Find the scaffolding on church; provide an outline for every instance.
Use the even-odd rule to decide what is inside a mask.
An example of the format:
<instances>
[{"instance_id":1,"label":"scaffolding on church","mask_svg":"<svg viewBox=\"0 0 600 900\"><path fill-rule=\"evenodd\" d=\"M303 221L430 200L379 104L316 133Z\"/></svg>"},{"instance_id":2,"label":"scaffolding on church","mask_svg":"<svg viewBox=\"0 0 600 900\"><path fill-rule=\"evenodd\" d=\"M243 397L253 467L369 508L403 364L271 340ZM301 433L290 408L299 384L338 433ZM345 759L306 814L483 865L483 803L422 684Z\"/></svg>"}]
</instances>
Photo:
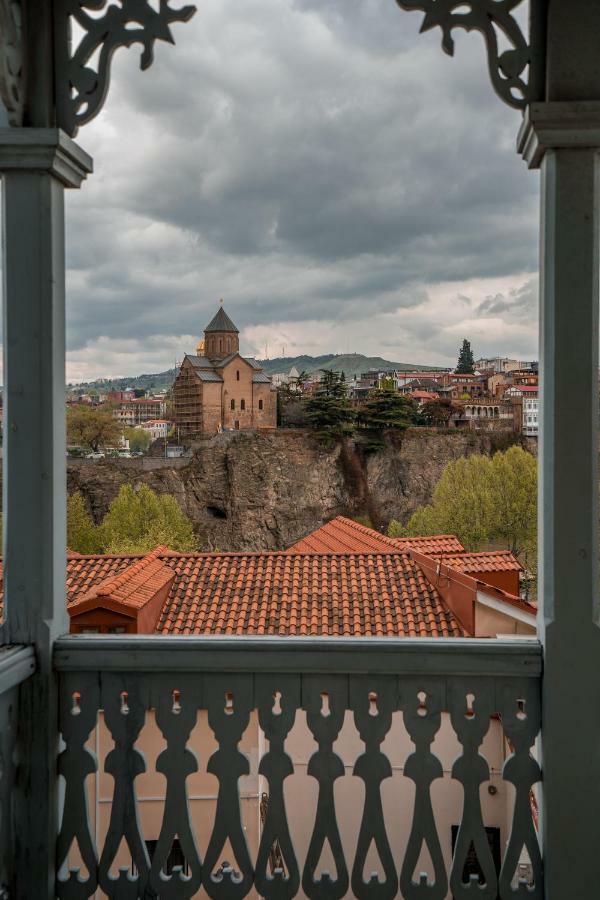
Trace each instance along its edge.
<instances>
[{"instance_id":1,"label":"scaffolding on church","mask_svg":"<svg viewBox=\"0 0 600 900\"><path fill-rule=\"evenodd\" d=\"M193 370L187 366L182 366L172 388L173 418L182 435L191 436L201 433L203 429L203 422L202 385Z\"/></svg>"}]
</instances>

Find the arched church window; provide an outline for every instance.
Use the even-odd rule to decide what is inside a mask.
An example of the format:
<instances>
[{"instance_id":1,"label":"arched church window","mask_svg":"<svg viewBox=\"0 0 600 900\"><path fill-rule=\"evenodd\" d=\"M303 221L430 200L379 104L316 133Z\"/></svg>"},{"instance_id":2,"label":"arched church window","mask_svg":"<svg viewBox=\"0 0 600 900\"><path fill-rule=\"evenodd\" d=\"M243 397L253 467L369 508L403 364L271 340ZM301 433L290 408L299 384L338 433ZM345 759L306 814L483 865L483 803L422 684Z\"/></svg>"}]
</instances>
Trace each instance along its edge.
<instances>
[{"instance_id":1,"label":"arched church window","mask_svg":"<svg viewBox=\"0 0 600 900\"><path fill-rule=\"evenodd\" d=\"M236 380L239 381L240 379L240 373L238 369L236 372Z\"/></svg>"},{"instance_id":2,"label":"arched church window","mask_svg":"<svg viewBox=\"0 0 600 900\"><path fill-rule=\"evenodd\" d=\"M222 352L223 346L223 342L221 338L219 340L219 352Z\"/></svg>"},{"instance_id":3,"label":"arched church window","mask_svg":"<svg viewBox=\"0 0 600 900\"><path fill-rule=\"evenodd\" d=\"M240 406L241 410L245 410L245 400L243 399L241 399Z\"/></svg>"},{"instance_id":4,"label":"arched church window","mask_svg":"<svg viewBox=\"0 0 600 900\"><path fill-rule=\"evenodd\" d=\"M231 340L232 339L228 338L226 340L226 345L227 353L230 353L231 349Z\"/></svg>"},{"instance_id":5,"label":"arched church window","mask_svg":"<svg viewBox=\"0 0 600 900\"><path fill-rule=\"evenodd\" d=\"M262 412L263 408L263 400L261 399L259 399L258 407Z\"/></svg>"},{"instance_id":6,"label":"arched church window","mask_svg":"<svg viewBox=\"0 0 600 900\"><path fill-rule=\"evenodd\" d=\"M231 402L231 410L235 410L235 399L232 399Z\"/></svg>"}]
</instances>

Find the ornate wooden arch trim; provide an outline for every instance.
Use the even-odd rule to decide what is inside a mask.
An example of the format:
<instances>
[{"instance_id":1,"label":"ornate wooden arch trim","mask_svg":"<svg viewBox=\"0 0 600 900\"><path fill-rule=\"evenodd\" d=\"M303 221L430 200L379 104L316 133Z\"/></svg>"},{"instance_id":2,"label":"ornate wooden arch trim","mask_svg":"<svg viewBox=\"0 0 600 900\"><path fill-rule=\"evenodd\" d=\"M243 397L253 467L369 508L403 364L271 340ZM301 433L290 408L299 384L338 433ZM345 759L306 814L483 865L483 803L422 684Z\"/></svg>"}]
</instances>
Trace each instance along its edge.
<instances>
[{"instance_id":1,"label":"ornate wooden arch trim","mask_svg":"<svg viewBox=\"0 0 600 900\"><path fill-rule=\"evenodd\" d=\"M458 28L468 31L478 31L483 35L486 45L490 78L495 91L503 101L514 108L525 109L532 100L543 99L540 95L543 84L543 43L541 39L545 29L545 0L530 0L530 38L527 40L513 12L525 0L397 0L398 5L405 10L412 11L419 10L425 13L421 28L421 33L439 26L442 31L442 48L450 56L454 56L454 40L451 32ZM509 43L508 49L500 52L499 38Z\"/></svg>"}]
</instances>

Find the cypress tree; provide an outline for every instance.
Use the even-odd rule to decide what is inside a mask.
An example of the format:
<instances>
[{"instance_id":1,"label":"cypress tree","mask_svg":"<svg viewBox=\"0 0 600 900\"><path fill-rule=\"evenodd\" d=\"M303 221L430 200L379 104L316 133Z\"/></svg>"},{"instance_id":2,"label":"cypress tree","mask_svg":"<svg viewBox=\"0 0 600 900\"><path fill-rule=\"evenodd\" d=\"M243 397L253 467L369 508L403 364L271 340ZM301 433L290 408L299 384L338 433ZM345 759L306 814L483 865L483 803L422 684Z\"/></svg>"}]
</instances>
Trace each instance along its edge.
<instances>
[{"instance_id":1,"label":"cypress tree","mask_svg":"<svg viewBox=\"0 0 600 900\"><path fill-rule=\"evenodd\" d=\"M466 339L464 339L462 345L459 355L458 362L455 372L458 374L474 374L474 357L471 348L470 342Z\"/></svg>"}]
</instances>

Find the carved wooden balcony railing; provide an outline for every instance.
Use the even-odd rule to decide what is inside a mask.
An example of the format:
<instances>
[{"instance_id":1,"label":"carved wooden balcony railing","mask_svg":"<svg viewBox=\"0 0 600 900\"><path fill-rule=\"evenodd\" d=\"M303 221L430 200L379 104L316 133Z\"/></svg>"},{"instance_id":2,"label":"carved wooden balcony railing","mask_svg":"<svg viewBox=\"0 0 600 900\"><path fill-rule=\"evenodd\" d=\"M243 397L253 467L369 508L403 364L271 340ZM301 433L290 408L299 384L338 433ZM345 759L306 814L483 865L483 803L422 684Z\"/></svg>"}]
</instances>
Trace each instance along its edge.
<instances>
[{"instance_id":1,"label":"carved wooden balcony railing","mask_svg":"<svg viewBox=\"0 0 600 900\"><path fill-rule=\"evenodd\" d=\"M68 637L56 645L55 665L60 675L60 727L64 742L58 769L64 781L64 803L58 846L58 897L165 898L241 898L245 896L333 898L473 898L543 897L542 867L532 809L533 792L542 775L532 750L540 728L540 647L529 641L326 639ZM251 854L241 811L241 785L251 768L240 746L253 720L263 740L256 773L256 846ZM156 833L145 833L138 786L148 766L144 757L150 727L158 749L154 766L164 785ZM291 803L286 781L299 773L296 729L301 726L310 740L302 776L315 794L310 820L304 821L304 852L295 846L302 791ZM507 822L498 865L489 843L483 806L500 791L505 798ZM202 769L217 785L210 815L191 813L188 780ZM111 789L104 827L91 822L90 784L101 775ZM440 834L439 811L459 825L450 862L442 846L450 837ZM506 752L503 767L495 772L485 754L494 731ZM447 772L437 754L443 732L458 751ZM361 787L355 803L339 808L342 786L348 780ZM401 731L407 736L403 764L392 767ZM390 803L392 782L403 781L403 804ZM327 845L336 875L328 874L318 864ZM167 864L175 839L186 865ZM99 727L103 729L105 754L94 755ZM259 802L264 790L269 796L260 828ZM283 860L283 868L272 871L273 847ZM208 738L199 746L196 739L201 718ZM348 841L348 817L355 819L354 838ZM376 848L377 874L367 868ZM425 854L428 858L428 873L419 872ZM406 819L405 838L397 822Z\"/></svg>"},{"instance_id":2,"label":"carved wooden balcony railing","mask_svg":"<svg viewBox=\"0 0 600 900\"><path fill-rule=\"evenodd\" d=\"M8 886L12 879L14 842L13 819L13 796L16 774L16 744L19 707L19 685L31 675L35 668L34 652L32 647L13 647L6 645L0 648L0 900L9 900Z\"/></svg>"}]
</instances>

